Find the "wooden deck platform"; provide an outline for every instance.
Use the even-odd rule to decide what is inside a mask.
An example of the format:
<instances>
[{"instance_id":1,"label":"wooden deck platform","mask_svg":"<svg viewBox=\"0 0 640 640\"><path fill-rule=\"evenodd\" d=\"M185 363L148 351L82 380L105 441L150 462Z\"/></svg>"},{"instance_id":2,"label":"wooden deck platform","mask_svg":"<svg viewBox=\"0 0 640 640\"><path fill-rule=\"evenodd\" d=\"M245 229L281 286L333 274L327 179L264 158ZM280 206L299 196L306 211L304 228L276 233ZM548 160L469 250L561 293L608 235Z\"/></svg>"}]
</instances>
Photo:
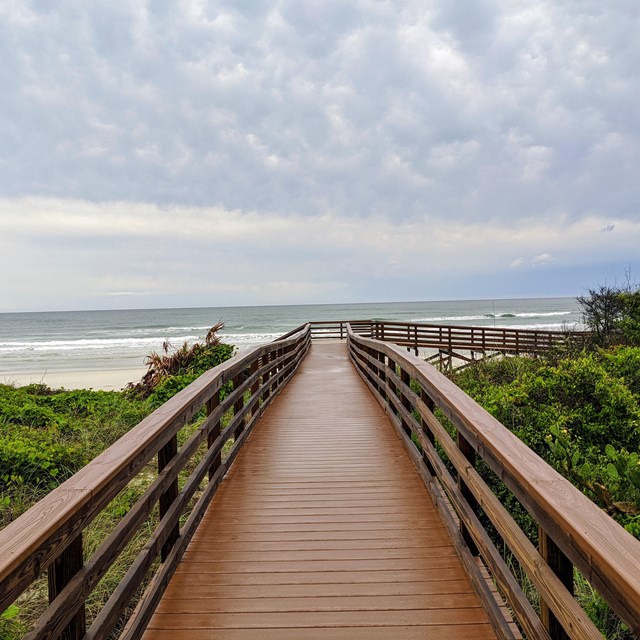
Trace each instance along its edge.
<instances>
[{"instance_id":1,"label":"wooden deck platform","mask_svg":"<svg viewBox=\"0 0 640 640\"><path fill-rule=\"evenodd\" d=\"M263 416L210 506L144 635L144 640L317 639L487 639L495 636L486 614L470 584L428 494L385 415L351 365L344 344L314 344L297 374Z\"/></svg>"}]
</instances>

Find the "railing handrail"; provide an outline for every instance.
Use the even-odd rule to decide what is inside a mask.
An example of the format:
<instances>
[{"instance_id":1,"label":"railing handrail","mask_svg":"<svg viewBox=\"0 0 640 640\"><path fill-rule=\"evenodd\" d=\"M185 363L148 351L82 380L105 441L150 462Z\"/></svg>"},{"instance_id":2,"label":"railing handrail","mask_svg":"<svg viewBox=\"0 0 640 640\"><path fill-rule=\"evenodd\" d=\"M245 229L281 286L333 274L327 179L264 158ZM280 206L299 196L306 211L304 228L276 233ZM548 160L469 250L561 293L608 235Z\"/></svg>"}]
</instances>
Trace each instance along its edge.
<instances>
[{"instance_id":1,"label":"railing handrail","mask_svg":"<svg viewBox=\"0 0 640 640\"><path fill-rule=\"evenodd\" d=\"M235 417L231 425L238 446L283 383L288 380L305 354L310 340L310 326L306 323L288 338L276 343L260 345L236 355L205 373L157 409L68 480L53 490L27 511L0 531L0 611L4 610L46 569L51 566L102 510L154 456L166 448L176 437L177 433L206 405L208 410L202 433L195 435L187 453L195 451L197 443L207 436L219 434L219 423L226 406L234 411ZM225 464L215 460L224 443L219 440L209 442L211 458L210 479L217 468L216 487L226 470ZM234 390L223 402L219 400L219 391L227 382L233 382ZM171 481L163 483L159 473L155 500ZM171 467L171 456L178 456L176 439L176 451L168 454L164 466ZM175 476L176 498L178 469L171 468L170 472ZM158 539L169 539L172 535L162 531ZM250 402L244 405L244 394L252 393ZM177 525L179 514L172 514Z\"/></svg>"},{"instance_id":2,"label":"railing handrail","mask_svg":"<svg viewBox=\"0 0 640 640\"><path fill-rule=\"evenodd\" d=\"M512 327L491 327L485 326L438 324L376 319L337 320L310 321L311 331L313 339L346 339L346 329L349 324L358 334L397 344L415 349L442 349L449 352L454 349L477 352L527 353L532 354L543 353L569 342L584 341L591 333L587 331L577 330L554 330ZM277 341L300 329L296 328Z\"/></svg>"},{"instance_id":3,"label":"railing handrail","mask_svg":"<svg viewBox=\"0 0 640 640\"><path fill-rule=\"evenodd\" d=\"M430 427L443 429L433 414L434 408L439 408L455 427L467 446L472 448L504 483L562 552L583 574L636 633L640 630L640 543L569 482L539 457L510 431L438 370L394 344L360 336L349 330L349 345L351 358L365 380L392 418L406 430L434 434ZM474 490L471 478L473 463L468 461L458 471L467 491ZM412 417L411 410L418 410L423 424L419 426ZM418 393L410 387L409 380L414 380L421 389ZM474 497L486 511L482 494ZM405 444L411 448L411 440L405 437ZM428 442L421 438L420 442L428 448ZM400 369L400 376L396 375L396 364ZM550 606L558 606L551 597Z\"/></svg>"},{"instance_id":4,"label":"railing handrail","mask_svg":"<svg viewBox=\"0 0 640 640\"><path fill-rule=\"evenodd\" d=\"M526 327L510 326L511 327L499 326L473 325L459 324L461 325L418 322L387 320L370 320L374 324L383 324L389 326L416 327L433 328L440 328L467 331L471 330L500 333L505 332L513 334L517 333L532 334L538 334L564 336L571 335L583 335L588 332L579 330L569 329L558 329L554 330L550 329L538 329Z\"/></svg>"}]
</instances>

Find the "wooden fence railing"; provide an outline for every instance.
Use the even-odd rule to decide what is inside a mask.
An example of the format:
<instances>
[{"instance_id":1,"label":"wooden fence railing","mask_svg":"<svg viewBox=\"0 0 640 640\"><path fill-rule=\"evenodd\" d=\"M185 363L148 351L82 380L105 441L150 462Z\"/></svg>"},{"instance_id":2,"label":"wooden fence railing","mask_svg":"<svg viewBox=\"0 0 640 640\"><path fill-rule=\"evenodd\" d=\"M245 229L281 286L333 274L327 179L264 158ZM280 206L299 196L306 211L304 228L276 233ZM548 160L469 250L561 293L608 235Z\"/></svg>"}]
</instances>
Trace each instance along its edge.
<instances>
[{"instance_id":1,"label":"wooden fence railing","mask_svg":"<svg viewBox=\"0 0 640 640\"><path fill-rule=\"evenodd\" d=\"M436 325L413 323L378 321L372 321L370 337L415 349L444 349L448 351L459 350L480 352L495 351L516 354L536 354L556 348L570 340L583 341L587 333L577 331L554 331L512 328ZM356 329L355 333L363 333Z\"/></svg>"},{"instance_id":2,"label":"wooden fence railing","mask_svg":"<svg viewBox=\"0 0 640 640\"><path fill-rule=\"evenodd\" d=\"M312 340L333 339L346 340L347 336L348 326L350 326L354 332L371 336L372 321L368 320L336 320L334 321L311 321L310 324ZM283 339L300 330L299 326L278 339Z\"/></svg>"},{"instance_id":3,"label":"wooden fence railing","mask_svg":"<svg viewBox=\"0 0 640 640\"><path fill-rule=\"evenodd\" d=\"M392 342L412 350L417 354L419 349L434 349L446 351L450 353L455 350L481 353L498 352L513 354L539 354L572 342L582 345L590 333L582 331L555 331L511 328L441 325L380 320L335 320L333 321L310 321L311 335L314 340L331 339L346 339L349 325L354 333L387 342ZM299 326L279 339L283 339L300 330Z\"/></svg>"},{"instance_id":4,"label":"wooden fence railing","mask_svg":"<svg viewBox=\"0 0 640 640\"><path fill-rule=\"evenodd\" d=\"M574 567L578 569L636 634L640 634L640 543L549 466L515 436L437 370L397 345L368 338L349 332L349 355L360 374L391 419L439 509L463 560L501 636L511 637L478 565L480 559L507 600L516 619L528 638L572 638L602 640L601 635L573 596ZM481 466L490 469L496 482L502 482L533 518L539 527L538 545L530 541L480 474ZM508 550L539 594L540 615L532 605L504 559L503 548ZM493 527L501 542L496 546L486 527ZM448 429L436 415L436 410L448 420Z\"/></svg>"},{"instance_id":5,"label":"wooden fence railing","mask_svg":"<svg viewBox=\"0 0 640 640\"><path fill-rule=\"evenodd\" d=\"M108 638L114 626L127 623L120 637L130 639L140 637L206 507L253 426L276 393L288 382L307 351L312 334L308 324L287 338L243 352L209 371L172 398L61 486L0 532L0 613L47 571L50 603L26 638L36 639L94 640ZM157 455L157 476L90 558L83 560L83 533L108 504L146 469L153 457ZM159 510L158 522L101 611L86 630L85 601L134 536L141 534L154 509ZM206 416L192 433L184 432L185 443L178 448L178 435L204 407ZM122 620L137 592L146 585L144 592L129 621ZM222 460L222 449L234 439L228 455Z\"/></svg>"}]
</instances>

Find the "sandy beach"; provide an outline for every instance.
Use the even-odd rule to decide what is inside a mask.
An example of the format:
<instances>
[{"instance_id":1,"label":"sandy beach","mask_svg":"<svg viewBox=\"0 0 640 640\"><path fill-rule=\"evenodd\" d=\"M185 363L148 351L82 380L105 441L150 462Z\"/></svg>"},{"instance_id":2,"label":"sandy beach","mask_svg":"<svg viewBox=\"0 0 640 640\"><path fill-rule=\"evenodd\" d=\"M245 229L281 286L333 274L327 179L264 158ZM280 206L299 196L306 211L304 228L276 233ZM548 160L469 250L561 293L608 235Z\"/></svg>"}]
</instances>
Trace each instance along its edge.
<instances>
[{"instance_id":1,"label":"sandy beach","mask_svg":"<svg viewBox=\"0 0 640 640\"><path fill-rule=\"evenodd\" d=\"M87 389L117 391L122 389L129 382L139 380L146 371L146 367L104 370L92 370L80 371L76 370L64 371L50 371L30 373L24 373L4 376L0 375L0 383L21 386L33 383L43 383L52 388L81 389Z\"/></svg>"}]
</instances>

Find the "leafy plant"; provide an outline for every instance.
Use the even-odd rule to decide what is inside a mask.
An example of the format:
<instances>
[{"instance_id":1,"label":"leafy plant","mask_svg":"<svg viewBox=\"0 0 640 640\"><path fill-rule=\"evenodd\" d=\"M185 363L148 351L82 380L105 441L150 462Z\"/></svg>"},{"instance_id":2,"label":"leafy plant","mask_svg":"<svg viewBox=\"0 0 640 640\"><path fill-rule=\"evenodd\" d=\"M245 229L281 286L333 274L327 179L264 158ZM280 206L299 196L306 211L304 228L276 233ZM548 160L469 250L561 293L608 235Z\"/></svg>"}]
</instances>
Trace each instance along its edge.
<instances>
[{"instance_id":1,"label":"leafy plant","mask_svg":"<svg viewBox=\"0 0 640 640\"><path fill-rule=\"evenodd\" d=\"M627 271L625 284L621 286L615 285L601 285L594 289L589 289L588 295L578 297L578 302L582 308L583 314L583 320L586 326L593 334L593 340L596 345L605 347L617 344L625 344L640 345L640 286L631 281L631 274Z\"/></svg>"},{"instance_id":2,"label":"leafy plant","mask_svg":"<svg viewBox=\"0 0 640 640\"><path fill-rule=\"evenodd\" d=\"M190 345L186 341L178 348L173 348L169 341L163 344L163 355L153 351L145 360L149 368L139 383L127 385L127 391L143 398L148 397L170 377L181 377L184 387L205 371L219 364L233 355L234 347L220 342L218 333L225 325L220 321L208 331L204 343L197 342ZM179 384L171 382L173 394L182 388ZM166 392L161 395L166 398Z\"/></svg>"}]
</instances>

